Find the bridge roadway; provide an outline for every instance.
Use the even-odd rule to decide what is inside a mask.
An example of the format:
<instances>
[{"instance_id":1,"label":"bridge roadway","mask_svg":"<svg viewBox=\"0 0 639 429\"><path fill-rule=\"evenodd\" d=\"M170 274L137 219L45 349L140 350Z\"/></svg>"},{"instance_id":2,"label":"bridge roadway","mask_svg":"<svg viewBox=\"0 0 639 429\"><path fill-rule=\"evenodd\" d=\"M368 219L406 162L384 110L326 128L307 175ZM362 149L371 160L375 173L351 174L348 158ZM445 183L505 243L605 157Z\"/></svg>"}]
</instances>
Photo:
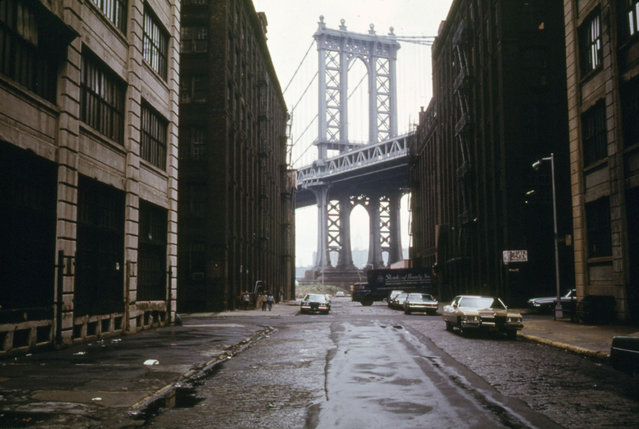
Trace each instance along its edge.
<instances>
[{"instance_id":1,"label":"bridge roadway","mask_svg":"<svg viewBox=\"0 0 639 429\"><path fill-rule=\"evenodd\" d=\"M310 165L297 169L296 208L317 204L313 189L319 187L328 186L330 196L347 193L353 195L385 192L408 187L409 144L415 133L409 133L388 140L354 149L323 161L319 160Z\"/></svg>"}]
</instances>

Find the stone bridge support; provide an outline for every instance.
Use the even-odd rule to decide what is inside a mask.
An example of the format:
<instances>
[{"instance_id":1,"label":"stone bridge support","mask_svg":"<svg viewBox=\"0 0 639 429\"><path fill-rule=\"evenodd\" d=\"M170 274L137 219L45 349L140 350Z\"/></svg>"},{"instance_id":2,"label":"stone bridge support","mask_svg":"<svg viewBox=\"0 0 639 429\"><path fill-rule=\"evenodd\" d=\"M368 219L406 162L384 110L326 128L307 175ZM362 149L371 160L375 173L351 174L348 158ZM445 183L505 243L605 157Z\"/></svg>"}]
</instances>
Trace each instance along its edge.
<instances>
[{"instance_id":1,"label":"stone bridge support","mask_svg":"<svg viewBox=\"0 0 639 429\"><path fill-rule=\"evenodd\" d=\"M318 211L318 237L314 271L325 273L330 270L345 271L357 271L352 258L350 216L354 207L361 204L367 211L369 216L369 250L366 268L383 268L402 259L400 210L402 190L395 190L390 192L352 195L350 194L330 195L329 186L322 186L312 189L316 198ZM334 267L331 261L331 252L337 252L337 260ZM384 251L387 255L387 262L385 265L383 255Z\"/></svg>"}]
</instances>

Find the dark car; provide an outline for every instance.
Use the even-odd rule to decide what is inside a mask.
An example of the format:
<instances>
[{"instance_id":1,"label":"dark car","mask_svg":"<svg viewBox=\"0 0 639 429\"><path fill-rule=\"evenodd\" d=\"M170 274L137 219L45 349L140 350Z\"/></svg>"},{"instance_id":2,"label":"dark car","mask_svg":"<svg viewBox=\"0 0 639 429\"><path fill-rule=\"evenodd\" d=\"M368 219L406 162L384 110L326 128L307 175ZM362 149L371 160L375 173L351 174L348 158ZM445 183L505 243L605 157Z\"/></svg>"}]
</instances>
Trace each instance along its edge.
<instances>
[{"instance_id":1,"label":"dark car","mask_svg":"<svg viewBox=\"0 0 639 429\"><path fill-rule=\"evenodd\" d=\"M557 297L553 296L554 297L546 297L532 298L528 300L528 307L534 310L541 312L552 312L556 305ZM576 289L571 289L561 297L561 303L563 308L568 310L572 309L574 310L576 303Z\"/></svg>"},{"instance_id":2,"label":"dark car","mask_svg":"<svg viewBox=\"0 0 639 429\"><path fill-rule=\"evenodd\" d=\"M307 294L303 299L300 304L300 309L301 313L314 312L312 313L319 312L326 314L328 314L331 308L331 303L326 294Z\"/></svg>"},{"instance_id":3,"label":"dark car","mask_svg":"<svg viewBox=\"0 0 639 429\"><path fill-rule=\"evenodd\" d=\"M430 315L436 314L438 306L438 302L432 295L423 293L409 293L404 301L403 306L405 314L411 314L411 312L424 312Z\"/></svg>"}]
</instances>

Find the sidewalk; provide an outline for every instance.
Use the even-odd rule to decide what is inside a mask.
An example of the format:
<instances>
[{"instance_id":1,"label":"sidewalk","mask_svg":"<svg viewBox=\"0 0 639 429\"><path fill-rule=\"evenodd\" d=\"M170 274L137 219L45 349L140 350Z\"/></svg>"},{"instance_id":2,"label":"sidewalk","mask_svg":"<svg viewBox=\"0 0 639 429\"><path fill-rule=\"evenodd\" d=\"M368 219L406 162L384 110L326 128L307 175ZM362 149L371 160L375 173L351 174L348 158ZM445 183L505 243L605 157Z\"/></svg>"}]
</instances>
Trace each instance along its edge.
<instances>
[{"instance_id":1,"label":"sidewalk","mask_svg":"<svg viewBox=\"0 0 639 429\"><path fill-rule=\"evenodd\" d=\"M252 322L251 317L279 318L294 315L299 311L298 302L292 301L287 303L275 304L270 312L257 309L212 313L183 315L183 325L149 330L128 336L116 337L55 351L44 351L0 360L0 427L112 427L137 426L143 423L146 416L162 406L180 406L181 401L188 400L194 384L214 370L220 363L232 358L252 343L268 335L274 328ZM553 320L551 315L525 314L521 338L548 344L603 360L608 357L613 336L622 335L639 336L639 327L619 325L588 325L573 323L568 320Z\"/></svg>"},{"instance_id":2,"label":"sidewalk","mask_svg":"<svg viewBox=\"0 0 639 429\"><path fill-rule=\"evenodd\" d=\"M136 334L104 339L59 350L41 351L19 356L0 359L0 427L112 427L135 426L142 424L146 414L162 406L175 406L188 393L193 383L215 370L218 364L232 358L252 343L261 339L272 331L271 327L258 325L238 316L261 316L278 317L297 313L298 305L274 304L271 312L258 310L182 315L182 325L148 330Z\"/></svg>"},{"instance_id":3,"label":"sidewalk","mask_svg":"<svg viewBox=\"0 0 639 429\"><path fill-rule=\"evenodd\" d=\"M577 353L604 360L609 357L612 340L614 336L639 336L639 326L613 324L605 325L593 325L571 322L569 318L554 320L552 315L543 315L521 311L524 316L524 327L518 334L525 339L547 344Z\"/></svg>"}]
</instances>

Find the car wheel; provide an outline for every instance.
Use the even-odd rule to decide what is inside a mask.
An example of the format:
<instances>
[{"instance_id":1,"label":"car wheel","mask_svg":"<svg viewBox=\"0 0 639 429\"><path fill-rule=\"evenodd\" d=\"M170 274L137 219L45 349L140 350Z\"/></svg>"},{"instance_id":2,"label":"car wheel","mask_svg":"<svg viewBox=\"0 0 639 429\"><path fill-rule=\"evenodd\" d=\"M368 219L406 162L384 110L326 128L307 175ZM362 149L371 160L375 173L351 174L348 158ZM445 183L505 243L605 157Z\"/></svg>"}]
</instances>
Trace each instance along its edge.
<instances>
[{"instance_id":1,"label":"car wheel","mask_svg":"<svg viewBox=\"0 0 639 429\"><path fill-rule=\"evenodd\" d=\"M458 321L457 328L458 326L459 333L460 335L465 336L465 333L464 329L461 324L461 321Z\"/></svg>"},{"instance_id":2,"label":"car wheel","mask_svg":"<svg viewBox=\"0 0 639 429\"><path fill-rule=\"evenodd\" d=\"M411 314L411 311L407 309L406 310L405 308L404 313L408 315Z\"/></svg>"},{"instance_id":3,"label":"car wheel","mask_svg":"<svg viewBox=\"0 0 639 429\"><path fill-rule=\"evenodd\" d=\"M446 326L446 330L450 332L454 331L453 330L453 324L450 322L447 321L445 322Z\"/></svg>"},{"instance_id":4,"label":"car wheel","mask_svg":"<svg viewBox=\"0 0 639 429\"><path fill-rule=\"evenodd\" d=\"M517 335L517 330L510 330L508 331L507 332L507 337L512 340L516 339Z\"/></svg>"},{"instance_id":5,"label":"car wheel","mask_svg":"<svg viewBox=\"0 0 639 429\"><path fill-rule=\"evenodd\" d=\"M426 313L429 315L435 315L436 313L436 311L434 310L428 310Z\"/></svg>"}]
</instances>

